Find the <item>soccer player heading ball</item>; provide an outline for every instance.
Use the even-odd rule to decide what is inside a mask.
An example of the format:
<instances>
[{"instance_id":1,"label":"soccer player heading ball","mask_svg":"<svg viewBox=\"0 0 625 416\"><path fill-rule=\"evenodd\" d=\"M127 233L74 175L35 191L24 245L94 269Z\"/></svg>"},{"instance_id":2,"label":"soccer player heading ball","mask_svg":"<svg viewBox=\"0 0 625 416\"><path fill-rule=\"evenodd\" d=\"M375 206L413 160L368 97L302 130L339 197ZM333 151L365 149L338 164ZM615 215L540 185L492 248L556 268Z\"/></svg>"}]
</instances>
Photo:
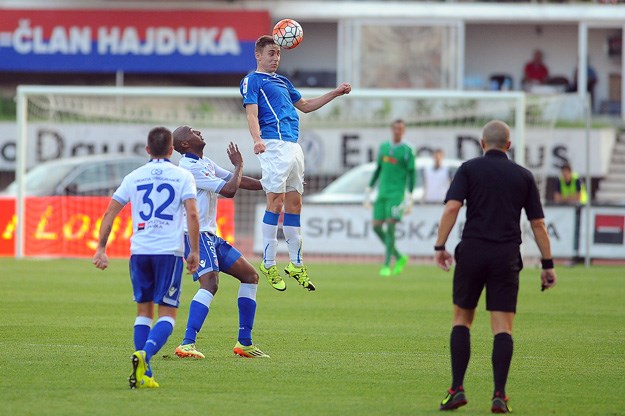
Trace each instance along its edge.
<instances>
[{"instance_id":1,"label":"soccer player heading ball","mask_svg":"<svg viewBox=\"0 0 625 416\"><path fill-rule=\"evenodd\" d=\"M317 110L334 99L351 91L350 83L342 83L330 92L315 98L305 99L287 78L276 73L280 62L280 46L275 43L271 35L263 35L255 42L256 71L249 74L241 81L240 88L247 117L248 127L254 143L254 152L259 157L262 173L261 183L266 194L266 209L262 224L263 246L263 261L259 268L275 289L282 291L286 289L286 285L279 273L276 264L278 218L284 207L283 229L288 249L290 262L284 270L287 275L296 279L299 284L310 291L316 290L303 263L300 224L304 176L304 156L299 141L299 117L296 109L306 113Z\"/></svg>"}]
</instances>

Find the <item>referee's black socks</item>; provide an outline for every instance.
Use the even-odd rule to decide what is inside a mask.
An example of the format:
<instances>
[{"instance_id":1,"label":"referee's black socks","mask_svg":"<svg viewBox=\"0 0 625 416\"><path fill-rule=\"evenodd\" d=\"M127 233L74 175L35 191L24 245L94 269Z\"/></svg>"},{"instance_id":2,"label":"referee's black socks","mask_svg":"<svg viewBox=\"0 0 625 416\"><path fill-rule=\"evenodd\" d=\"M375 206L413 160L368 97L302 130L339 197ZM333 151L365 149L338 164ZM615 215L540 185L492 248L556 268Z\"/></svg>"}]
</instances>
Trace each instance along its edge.
<instances>
[{"instance_id":1,"label":"referee's black socks","mask_svg":"<svg viewBox=\"0 0 625 416\"><path fill-rule=\"evenodd\" d=\"M470 331L468 327L459 325L453 327L451 332L450 339L452 378L452 389L455 390L460 386L462 386L465 374L469 363L471 346L470 339Z\"/></svg>"},{"instance_id":2,"label":"referee's black socks","mask_svg":"<svg viewBox=\"0 0 625 416\"><path fill-rule=\"evenodd\" d=\"M494 338L492 356L492 365L493 369L495 393L500 392L501 397L505 397L505 388L512 357L513 353L513 339L510 333L498 333Z\"/></svg>"}]
</instances>

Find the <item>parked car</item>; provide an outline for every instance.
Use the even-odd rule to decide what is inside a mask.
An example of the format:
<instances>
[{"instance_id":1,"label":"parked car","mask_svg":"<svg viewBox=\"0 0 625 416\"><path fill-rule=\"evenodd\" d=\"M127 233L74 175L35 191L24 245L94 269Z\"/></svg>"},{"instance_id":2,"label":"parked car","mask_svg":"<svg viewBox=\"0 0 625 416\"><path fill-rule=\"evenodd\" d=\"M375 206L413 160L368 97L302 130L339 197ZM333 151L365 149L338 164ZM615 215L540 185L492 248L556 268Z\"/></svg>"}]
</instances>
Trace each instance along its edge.
<instances>
[{"instance_id":1,"label":"parked car","mask_svg":"<svg viewBox=\"0 0 625 416\"><path fill-rule=\"evenodd\" d=\"M353 168L344 173L317 194L312 194L305 197L305 202L316 203L364 203L365 190L368 185L376 166L376 162L370 162ZM415 159L416 171L416 179L413 194L414 201L420 201L423 196L423 169L428 166L432 165L433 161L431 157L419 157ZM458 168L463 162L457 159L443 159L443 165L449 167L452 175L453 176ZM372 200L375 200L377 190L373 189Z\"/></svg>"},{"instance_id":2,"label":"parked car","mask_svg":"<svg viewBox=\"0 0 625 416\"><path fill-rule=\"evenodd\" d=\"M117 155L91 155L60 159L48 162L41 163L26 173L24 180L25 194L31 196L110 196L120 184L125 175L148 161L148 157ZM5 196L15 196L17 192L17 184L14 180L0 195Z\"/></svg>"}]
</instances>

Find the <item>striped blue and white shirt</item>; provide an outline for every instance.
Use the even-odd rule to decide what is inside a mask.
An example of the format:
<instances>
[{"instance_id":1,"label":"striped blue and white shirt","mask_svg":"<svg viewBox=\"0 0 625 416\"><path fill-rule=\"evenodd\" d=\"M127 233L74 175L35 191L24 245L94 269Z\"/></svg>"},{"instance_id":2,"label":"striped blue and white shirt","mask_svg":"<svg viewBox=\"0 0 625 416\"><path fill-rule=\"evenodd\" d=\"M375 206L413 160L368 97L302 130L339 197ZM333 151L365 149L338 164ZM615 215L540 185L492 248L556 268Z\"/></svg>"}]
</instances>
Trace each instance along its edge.
<instances>
[{"instance_id":1,"label":"striped blue and white shirt","mask_svg":"<svg viewBox=\"0 0 625 416\"><path fill-rule=\"evenodd\" d=\"M241 82L240 89L243 99L243 105L252 104L258 105L258 116L262 140L275 139L297 143L299 135L299 117L294 104L301 99L301 95L287 78L281 75L258 72L249 73Z\"/></svg>"}]
</instances>

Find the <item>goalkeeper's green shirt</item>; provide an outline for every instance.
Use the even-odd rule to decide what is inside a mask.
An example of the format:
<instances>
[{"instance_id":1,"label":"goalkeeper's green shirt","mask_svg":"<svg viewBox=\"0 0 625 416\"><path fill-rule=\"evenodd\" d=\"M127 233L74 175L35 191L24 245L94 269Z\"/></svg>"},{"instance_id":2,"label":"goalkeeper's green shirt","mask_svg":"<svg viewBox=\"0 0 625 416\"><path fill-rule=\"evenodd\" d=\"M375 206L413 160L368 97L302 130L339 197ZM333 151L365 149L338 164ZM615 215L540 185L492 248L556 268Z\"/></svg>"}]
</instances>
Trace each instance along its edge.
<instances>
[{"instance_id":1,"label":"goalkeeper's green shirt","mask_svg":"<svg viewBox=\"0 0 625 416\"><path fill-rule=\"evenodd\" d=\"M378 195L385 197L399 196L403 197L405 189L412 192L414 187L415 177L415 159L411 147L404 143L395 144L391 142L385 142L380 147L378 156L376 169L371 179L369 186L373 187L379 178Z\"/></svg>"}]
</instances>

